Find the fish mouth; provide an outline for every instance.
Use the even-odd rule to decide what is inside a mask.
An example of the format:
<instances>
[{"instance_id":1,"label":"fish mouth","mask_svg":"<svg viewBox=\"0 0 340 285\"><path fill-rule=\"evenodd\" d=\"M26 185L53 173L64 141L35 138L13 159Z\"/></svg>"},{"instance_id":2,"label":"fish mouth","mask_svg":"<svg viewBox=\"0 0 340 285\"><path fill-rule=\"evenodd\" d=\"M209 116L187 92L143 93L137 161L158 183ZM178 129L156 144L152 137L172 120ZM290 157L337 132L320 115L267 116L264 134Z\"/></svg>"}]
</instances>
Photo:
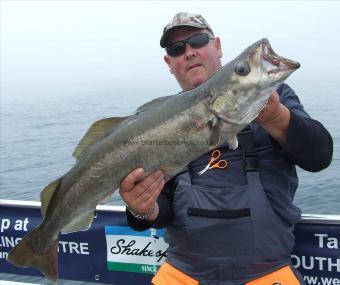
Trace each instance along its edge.
<instances>
[{"instance_id":1,"label":"fish mouth","mask_svg":"<svg viewBox=\"0 0 340 285\"><path fill-rule=\"evenodd\" d=\"M263 39L261 44L262 46L261 57L261 61L262 71L269 77L278 77L287 76L293 72L300 67L300 63L280 56L275 53L267 39Z\"/></svg>"}]
</instances>

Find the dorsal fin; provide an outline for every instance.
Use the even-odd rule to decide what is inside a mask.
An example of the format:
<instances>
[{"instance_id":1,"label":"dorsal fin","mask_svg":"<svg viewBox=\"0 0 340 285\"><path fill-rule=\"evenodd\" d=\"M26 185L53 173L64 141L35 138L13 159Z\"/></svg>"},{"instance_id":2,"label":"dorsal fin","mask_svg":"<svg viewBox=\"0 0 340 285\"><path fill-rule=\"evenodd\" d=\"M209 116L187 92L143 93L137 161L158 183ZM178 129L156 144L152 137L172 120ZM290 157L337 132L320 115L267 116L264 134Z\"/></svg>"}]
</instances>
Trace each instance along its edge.
<instances>
[{"instance_id":1,"label":"dorsal fin","mask_svg":"<svg viewBox=\"0 0 340 285\"><path fill-rule=\"evenodd\" d=\"M142 105L136 110L136 114L143 112L148 109L159 104L163 102L167 99L173 95L171 95L167 96L159 97L148 102Z\"/></svg>"},{"instance_id":2,"label":"dorsal fin","mask_svg":"<svg viewBox=\"0 0 340 285\"><path fill-rule=\"evenodd\" d=\"M99 120L92 124L92 125L81 140L78 145L74 151L72 155L78 160L83 152L84 152L89 149L91 145L103 138L111 130L115 127L117 127L122 121L126 119L126 117L111 117L113 118L108 118Z\"/></svg>"}]
</instances>

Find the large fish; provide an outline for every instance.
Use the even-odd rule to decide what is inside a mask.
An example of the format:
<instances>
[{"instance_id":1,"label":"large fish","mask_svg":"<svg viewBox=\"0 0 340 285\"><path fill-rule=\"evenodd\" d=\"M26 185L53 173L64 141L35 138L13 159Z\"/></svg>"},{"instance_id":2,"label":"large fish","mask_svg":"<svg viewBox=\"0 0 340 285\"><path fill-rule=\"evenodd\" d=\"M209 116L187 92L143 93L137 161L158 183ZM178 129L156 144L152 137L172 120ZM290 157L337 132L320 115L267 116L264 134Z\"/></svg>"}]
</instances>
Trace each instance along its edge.
<instances>
[{"instance_id":1,"label":"large fish","mask_svg":"<svg viewBox=\"0 0 340 285\"><path fill-rule=\"evenodd\" d=\"M236 134L255 118L264 107L269 97L284 80L301 65L297 62L286 59L275 54L267 39L262 39L249 47L235 59L224 66L204 83L198 87L172 96L158 98L140 107L133 116L125 118L111 118L101 120L93 124L77 147L73 155L77 158L77 162L65 175L48 185L41 193L41 197L43 220L41 224L25 236L9 253L8 260L15 265L23 267L36 267L54 283L57 279L58 238L60 233L66 233L88 229L91 225L96 206L115 189L119 188L122 179L133 169L143 166L146 175L160 168L165 172L165 179L168 180L178 173L191 161L226 141L233 149L237 148Z\"/></svg>"}]
</instances>

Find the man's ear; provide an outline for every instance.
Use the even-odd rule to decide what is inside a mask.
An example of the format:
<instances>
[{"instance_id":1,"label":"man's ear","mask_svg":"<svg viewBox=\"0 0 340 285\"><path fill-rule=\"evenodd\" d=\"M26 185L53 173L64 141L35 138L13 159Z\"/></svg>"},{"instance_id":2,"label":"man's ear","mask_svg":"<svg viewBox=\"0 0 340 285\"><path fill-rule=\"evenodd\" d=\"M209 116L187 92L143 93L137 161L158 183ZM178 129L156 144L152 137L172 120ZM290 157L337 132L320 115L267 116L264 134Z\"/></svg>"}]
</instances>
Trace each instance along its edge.
<instances>
[{"instance_id":1,"label":"man's ear","mask_svg":"<svg viewBox=\"0 0 340 285\"><path fill-rule=\"evenodd\" d=\"M214 42L214 44L217 50L219 58L222 58L223 54L221 46L220 38L219 37L215 37Z\"/></svg>"},{"instance_id":2,"label":"man's ear","mask_svg":"<svg viewBox=\"0 0 340 285\"><path fill-rule=\"evenodd\" d=\"M171 66L171 61L168 55L164 55L164 60L168 66L169 68L170 73L173 74L174 74L173 70Z\"/></svg>"}]
</instances>

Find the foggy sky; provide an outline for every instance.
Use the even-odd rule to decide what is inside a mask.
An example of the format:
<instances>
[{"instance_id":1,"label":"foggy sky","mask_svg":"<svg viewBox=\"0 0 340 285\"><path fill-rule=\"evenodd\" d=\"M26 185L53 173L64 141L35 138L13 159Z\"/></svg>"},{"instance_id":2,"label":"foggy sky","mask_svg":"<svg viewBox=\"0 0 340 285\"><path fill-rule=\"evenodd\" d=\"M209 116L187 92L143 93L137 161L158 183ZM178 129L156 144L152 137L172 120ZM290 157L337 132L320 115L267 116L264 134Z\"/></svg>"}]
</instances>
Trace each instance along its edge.
<instances>
[{"instance_id":1,"label":"foggy sky","mask_svg":"<svg viewBox=\"0 0 340 285\"><path fill-rule=\"evenodd\" d=\"M184 11L202 14L211 26L216 36L220 36L224 54L222 63L227 63L248 46L263 37L267 37L278 54L300 62L302 67L290 80L297 81L334 80L339 79L340 46L339 42L340 22L340 3L336 1L207 1L29 1L1 1L1 70L2 95L6 95L7 91L16 86L49 86L95 89L116 86L141 86L145 88L152 86L170 94L179 91L176 81L171 77L163 60L164 51L159 47L159 41L163 28L170 20L176 12Z\"/></svg>"}]
</instances>

